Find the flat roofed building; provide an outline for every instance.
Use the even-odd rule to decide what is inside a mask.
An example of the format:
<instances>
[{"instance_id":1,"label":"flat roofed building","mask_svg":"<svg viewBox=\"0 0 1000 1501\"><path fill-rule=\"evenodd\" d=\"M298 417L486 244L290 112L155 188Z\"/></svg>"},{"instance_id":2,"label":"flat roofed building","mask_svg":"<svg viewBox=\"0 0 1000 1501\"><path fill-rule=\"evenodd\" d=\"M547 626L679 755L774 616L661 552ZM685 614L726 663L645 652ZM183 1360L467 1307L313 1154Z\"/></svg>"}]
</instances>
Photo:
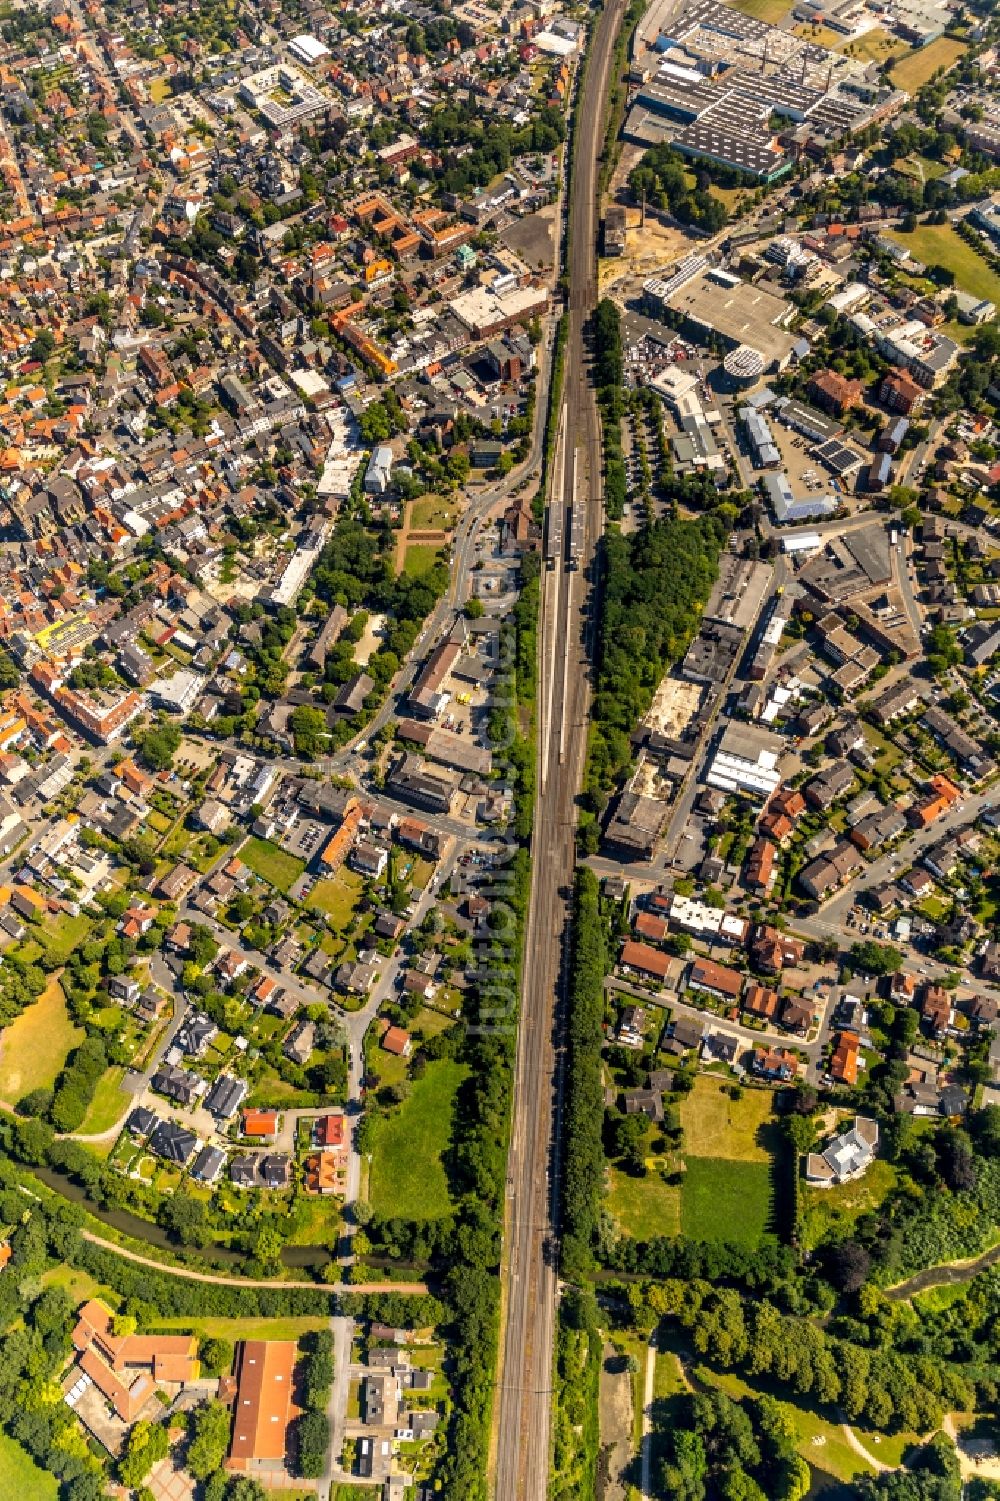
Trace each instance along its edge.
<instances>
[{"instance_id":1,"label":"flat roofed building","mask_svg":"<svg viewBox=\"0 0 1000 1501\"><path fill-rule=\"evenodd\" d=\"M292 1412L292 1383L297 1347L295 1341L244 1341L239 1348L237 1372L237 1391L227 1469L249 1474L259 1471L276 1471L283 1469L287 1448L287 1432Z\"/></svg>"}]
</instances>

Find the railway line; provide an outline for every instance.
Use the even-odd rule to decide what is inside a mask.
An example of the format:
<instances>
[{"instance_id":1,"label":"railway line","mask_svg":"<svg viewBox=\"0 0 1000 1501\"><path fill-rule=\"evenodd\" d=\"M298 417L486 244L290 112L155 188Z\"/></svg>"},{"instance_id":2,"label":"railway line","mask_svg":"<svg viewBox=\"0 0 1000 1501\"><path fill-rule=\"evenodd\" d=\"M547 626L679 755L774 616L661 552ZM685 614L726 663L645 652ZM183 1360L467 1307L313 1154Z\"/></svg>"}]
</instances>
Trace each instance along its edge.
<instances>
[{"instance_id":1,"label":"railway line","mask_svg":"<svg viewBox=\"0 0 1000 1501\"><path fill-rule=\"evenodd\" d=\"M549 1474L551 1373L558 1284L558 1206L560 1171L561 1019L566 987L571 895L575 853L575 802L583 771L589 705L592 650L591 594L596 546L602 530L600 430L586 332L597 297L597 178L610 67L624 3L613 0L598 19L577 111L568 217L569 327L565 359L566 379L546 525L539 642L538 755L532 846L532 892L527 921L507 1198L501 1367L493 1477L495 1501L544 1501Z\"/></svg>"}]
</instances>

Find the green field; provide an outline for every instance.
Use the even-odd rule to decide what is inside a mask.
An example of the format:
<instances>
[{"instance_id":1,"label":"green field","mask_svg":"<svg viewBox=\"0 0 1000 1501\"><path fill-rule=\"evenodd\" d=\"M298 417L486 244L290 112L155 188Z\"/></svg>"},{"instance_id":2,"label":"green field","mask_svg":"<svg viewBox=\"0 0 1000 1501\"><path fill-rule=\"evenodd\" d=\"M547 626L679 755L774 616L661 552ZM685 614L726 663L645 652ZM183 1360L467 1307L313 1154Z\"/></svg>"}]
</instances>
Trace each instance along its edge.
<instances>
[{"instance_id":1,"label":"green field","mask_svg":"<svg viewBox=\"0 0 1000 1501\"><path fill-rule=\"evenodd\" d=\"M308 906L324 913L337 931L344 932L352 925L364 888L364 878L358 873L342 867L334 877L316 882L308 897Z\"/></svg>"},{"instance_id":2,"label":"green field","mask_svg":"<svg viewBox=\"0 0 1000 1501\"><path fill-rule=\"evenodd\" d=\"M406 575L416 578L423 578L430 573L438 561L442 549L438 544L408 543L406 548L403 571Z\"/></svg>"},{"instance_id":3,"label":"green field","mask_svg":"<svg viewBox=\"0 0 1000 1501\"><path fill-rule=\"evenodd\" d=\"M306 867L302 860L282 850L270 841L250 837L240 849L239 857L247 867L282 893L286 893Z\"/></svg>"},{"instance_id":4,"label":"green field","mask_svg":"<svg viewBox=\"0 0 1000 1501\"><path fill-rule=\"evenodd\" d=\"M967 50L965 43L943 36L921 48L916 49L900 60L892 69L891 80L894 87L913 93L927 83L938 69L950 69Z\"/></svg>"},{"instance_id":5,"label":"green field","mask_svg":"<svg viewBox=\"0 0 1000 1501\"><path fill-rule=\"evenodd\" d=\"M1000 303L1000 278L972 248L964 242L950 224L938 225L919 224L912 234L905 234L899 229L885 231L896 242L910 250L911 254L927 266L940 265L953 272L956 287L978 297Z\"/></svg>"},{"instance_id":6,"label":"green field","mask_svg":"<svg viewBox=\"0 0 1000 1501\"><path fill-rule=\"evenodd\" d=\"M698 1075L693 1090L682 1100L681 1109L685 1156L722 1158L733 1161L768 1162L770 1154L767 1141L773 1108L773 1094L767 1089L744 1088L739 1099L732 1099L730 1082L708 1075Z\"/></svg>"},{"instance_id":7,"label":"green field","mask_svg":"<svg viewBox=\"0 0 1000 1501\"><path fill-rule=\"evenodd\" d=\"M58 1493L58 1486L55 1477L37 1467L30 1455L13 1439L4 1434L0 1434L0 1496L7 1498L17 1497L17 1501L54 1501Z\"/></svg>"},{"instance_id":8,"label":"green field","mask_svg":"<svg viewBox=\"0 0 1000 1501\"><path fill-rule=\"evenodd\" d=\"M681 1191L681 1231L688 1238L704 1241L727 1241L756 1247L768 1231L772 1200L769 1164L709 1158L688 1157Z\"/></svg>"},{"instance_id":9,"label":"green field","mask_svg":"<svg viewBox=\"0 0 1000 1501\"><path fill-rule=\"evenodd\" d=\"M125 1114L131 1098L122 1092L121 1085L125 1070L121 1067L111 1067L100 1079L79 1131L83 1135L96 1135L109 1130Z\"/></svg>"},{"instance_id":10,"label":"green field","mask_svg":"<svg viewBox=\"0 0 1000 1501\"><path fill-rule=\"evenodd\" d=\"M871 1473L870 1466L850 1448L840 1426L823 1419L813 1412L782 1400L780 1406L794 1428L797 1436L796 1450L810 1465L842 1482L850 1482L856 1475ZM734 1373L716 1371L699 1364L693 1375L705 1385L714 1386L736 1401L758 1394L756 1389Z\"/></svg>"},{"instance_id":11,"label":"green field","mask_svg":"<svg viewBox=\"0 0 1000 1501\"><path fill-rule=\"evenodd\" d=\"M70 1051L82 1041L85 1032L73 1024L68 1013L64 995L58 980L52 979L39 998L7 1027L0 1038L0 1099L12 1104L34 1089L51 1086L62 1068Z\"/></svg>"},{"instance_id":12,"label":"green field","mask_svg":"<svg viewBox=\"0 0 1000 1501\"><path fill-rule=\"evenodd\" d=\"M860 1217L879 1206L896 1183L896 1174L892 1164L876 1159L861 1179L824 1189L803 1185L801 1191L801 1236L803 1246L811 1250L820 1245L834 1232L836 1239Z\"/></svg>"},{"instance_id":13,"label":"green field","mask_svg":"<svg viewBox=\"0 0 1000 1501\"><path fill-rule=\"evenodd\" d=\"M608 1206L624 1233L637 1240L646 1240L661 1236L675 1236L681 1232L681 1191L679 1187L665 1183L658 1172L650 1171L643 1179L615 1168L611 1168Z\"/></svg>"},{"instance_id":14,"label":"green field","mask_svg":"<svg viewBox=\"0 0 1000 1501\"><path fill-rule=\"evenodd\" d=\"M468 1070L452 1059L430 1063L423 1077L413 1083L411 1093L402 1106L378 1122L370 1178L370 1197L380 1214L420 1220L439 1218L449 1213L453 1205L442 1159L451 1141L455 1096Z\"/></svg>"},{"instance_id":15,"label":"green field","mask_svg":"<svg viewBox=\"0 0 1000 1501\"><path fill-rule=\"evenodd\" d=\"M459 509L454 501L439 496L429 495L414 501L411 507L409 524L411 530L452 530Z\"/></svg>"},{"instance_id":16,"label":"green field","mask_svg":"<svg viewBox=\"0 0 1000 1501\"><path fill-rule=\"evenodd\" d=\"M202 1339L219 1338L235 1343L240 1340L298 1340L306 1334L328 1328L328 1319L317 1316L302 1316L282 1318L266 1318L254 1320L218 1317L163 1318L155 1320L151 1327L154 1331L175 1330L192 1331Z\"/></svg>"},{"instance_id":17,"label":"green field","mask_svg":"<svg viewBox=\"0 0 1000 1501\"><path fill-rule=\"evenodd\" d=\"M38 936L44 946L50 960L55 965L63 965L74 951L84 942L92 927L92 920L83 914L60 913L57 917L48 919L38 930Z\"/></svg>"},{"instance_id":18,"label":"green field","mask_svg":"<svg viewBox=\"0 0 1000 1501\"><path fill-rule=\"evenodd\" d=\"M783 0L734 0L732 8L745 15L751 16L767 24L776 25L786 16L791 9L791 4Z\"/></svg>"}]
</instances>

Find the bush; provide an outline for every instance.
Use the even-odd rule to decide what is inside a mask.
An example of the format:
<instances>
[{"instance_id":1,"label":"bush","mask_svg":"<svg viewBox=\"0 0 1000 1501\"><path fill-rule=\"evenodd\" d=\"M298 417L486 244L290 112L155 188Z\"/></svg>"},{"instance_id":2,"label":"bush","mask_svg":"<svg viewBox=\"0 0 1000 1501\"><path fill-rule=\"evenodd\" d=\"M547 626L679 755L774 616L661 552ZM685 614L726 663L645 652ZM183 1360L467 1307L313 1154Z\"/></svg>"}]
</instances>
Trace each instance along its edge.
<instances>
[{"instance_id":1,"label":"bush","mask_svg":"<svg viewBox=\"0 0 1000 1501\"><path fill-rule=\"evenodd\" d=\"M69 1132L77 1130L84 1118L98 1083L108 1066L106 1049L98 1036L90 1036L74 1051L58 1080L49 1113L51 1122L58 1131Z\"/></svg>"}]
</instances>

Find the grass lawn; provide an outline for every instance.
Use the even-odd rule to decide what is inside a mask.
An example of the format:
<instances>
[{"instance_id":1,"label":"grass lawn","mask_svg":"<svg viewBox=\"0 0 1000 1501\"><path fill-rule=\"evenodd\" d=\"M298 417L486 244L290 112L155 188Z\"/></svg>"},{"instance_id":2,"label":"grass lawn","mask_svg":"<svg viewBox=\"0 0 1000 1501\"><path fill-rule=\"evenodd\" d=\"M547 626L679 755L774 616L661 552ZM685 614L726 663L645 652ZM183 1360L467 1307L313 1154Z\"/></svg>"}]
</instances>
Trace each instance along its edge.
<instances>
[{"instance_id":1,"label":"grass lawn","mask_svg":"<svg viewBox=\"0 0 1000 1501\"><path fill-rule=\"evenodd\" d=\"M859 61L882 63L891 57L902 59L909 53L910 49L907 44L893 37L882 28L874 27L861 36L845 42L841 36L837 49L846 55Z\"/></svg>"},{"instance_id":2,"label":"grass lawn","mask_svg":"<svg viewBox=\"0 0 1000 1501\"><path fill-rule=\"evenodd\" d=\"M610 1176L609 1209L626 1234L637 1240L647 1240L659 1236L678 1235L681 1227L681 1189L677 1186L666 1184L657 1172L651 1172L641 1179L612 1167L609 1171Z\"/></svg>"},{"instance_id":3,"label":"grass lawn","mask_svg":"<svg viewBox=\"0 0 1000 1501\"><path fill-rule=\"evenodd\" d=\"M826 1189L812 1188L803 1184L801 1190L802 1224L801 1238L804 1247L812 1249L823 1243L833 1231L838 1237L862 1215L878 1207L895 1184L896 1174L892 1164L876 1159L862 1178Z\"/></svg>"},{"instance_id":4,"label":"grass lawn","mask_svg":"<svg viewBox=\"0 0 1000 1501\"><path fill-rule=\"evenodd\" d=\"M772 1116L773 1096L769 1090L744 1089L739 1100L730 1097L730 1084L709 1076L698 1075L693 1089L681 1102L681 1120L684 1131L684 1152L686 1157L724 1158L733 1161L768 1162L767 1125Z\"/></svg>"},{"instance_id":5,"label":"grass lawn","mask_svg":"<svg viewBox=\"0 0 1000 1501\"><path fill-rule=\"evenodd\" d=\"M0 1433L0 1495L11 1498L17 1497L19 1501L54 1501L58 1493L58 1487L55 1477L37 1467L30 1455L12 1438Z\"/></svg>"},{"instance_id":6,"label":"grass lawn","mask_svg":"<svg viewBox=\"0 0 1000 1501\"><path fill-rule=\"evenodd\" d=\"M416 578L424 578L430 573L439 560L439 554L443 549L436 544L408 543L406 549L403 568L403 572L408 576Z\"/></svg>"},{"instance_id":7,"label":"grass lawn","mask_svg":"<svg viewBox=\"0 0 1000 1501\"><path fill-rule=\"evenodd\" d=\"M776 25L786 16L791 9L791 5L784 0L734 0L733 8L743 14L751 16L768 24Z\"/></svg>"},{"instance_id":8,"label":"grass lawn","mask_svg":"<svg viewBox=\"0 0 1000 1501\"><path fill-rule=\"evenodd\" d=\"M781 1400L780 1405L794 1428L797 1436L796 1450L811 1466L844 1483L851 1481L856 1475L871 1473L870 1466L850 1448L840 1426L831 1423L809 1410ZM737 1401L757 1393L756 1389L733 1373L715 1371L700 1364L693 1374L704 1384L715 1387Z\"/></svg>"},{"instance_id":9,"label":"grass lawn","mask_svg":"<svg viewBox=\"0 0 1000 1501\"><path fill-rule=\"evenodd\" d=\"M410 530L451 530L454 525L458 510L457 504L442 497L430 495L422 497L413 502L410 514Z\"/></svg>"},{"instance_id":10,"label":"grass lawn","mask_svg":"<svg viewBox=\"0 0 1000 1501\"><path fill-rule=\"evenodd\" d=\"M467 1072L465 1066L447 1058L430 1064L422 1078L413 1083L411 1094L400 1108L378 1122L371 1170L370 1199L383 1215L417 1219L431 1219L445 1216L453 1207L442 1159L451 1142L453 1105L458 1090Z\"/></svg>"},{"instance_id":11,"label":"grass lawn","mask_svg":"<svg viewBox=\"0 0 1000 1501\"><path fill-rule=\"evenodd\" d=\"M363 876L343 866L334 877L316 882L308 897L308 906L325 914L335 929L342 933L352 925L363 890L364 881Z\"/></svg>"},{"instance_id":12,"label":"grass lawn","mask_svg":"<svg viewBox=\"0 0 1000 1501\"><path fill-rule=\"evenodd\" d=\"M758 1245L768 1230L771 1212L770 1164L751 1161L733 1161L689 1156L681 1189L681 1232L692 1240L734 1242L751 1246Z\"/></svg>"},{"instance_id":13,"label":"grass lawn","mask_svg":"<svg viewBox=\"0 0 1000 1501\"><path fill-rule=\"evenodd\" d=\"M1000 278L973 249L964 242L950 224L938 225L919 224L913 233L908 235L897 229L885 231L900 244L908 248L915 257L926 265L940 265L954 272L956 287L978 297L1000 303Z\"/></svg>"},{"instance_id":14,"label":"grass lawn","mask_svg":"<svg viewBox=\"0 0 1000 1501\"><path fill-rule=\"evenodd\" d=\"M40 1280L43 1287L62 1287L76 1304L99 1296L113 1308L117 1307L117 1296L104 1287L86 1272L64 1264L50 1269L43 1274Z\"/></svg>"},{"instance_id":15,"label":"grass lawn","mask_svg":"<svg viewBox=\"0 0 1000 1501\"><path fill-rule=\"evenodd\" d=\"M929 81L938 69L950 69L967 50L965 43L943 36L923 47L913 50L892 68L891 80L894 87L913 93Z\"/></svg>"},{"instance_id":16,"label":"grass lawn","mask_svg":"<svg viewBox=\"0 0 1000 1501\"><path fill-rule=\"evenodd\" d=\"M238 856L249 868L282 893L286 893L306 867L302 860L284 851L270 841L250 837L241 848Z\"/></svg>"},{"instance_id":17,"label":"grass lawn","mask_svg":"<svg viewBox=\"0 0 1000 1501\"><path fill-rule=\"evenodd\" d=\"M37 1001L28 1006L4 1031L0 1043L0 1098L12 1104L34 1089L51 1086L62 1068L70 1051L82 1041L85 1032L73 1024L69 1016L62 988L57 979L51 979Z\"/></svg>"},{"instance_id":18,"label":"grass lawn","mask_svg":"<svg viewBox=\"0 0 1000 1501\"><path fill-rule=\"evenodd\" d=\"M48 920L38 931L40 940L43 944L52 963L59 965L64 964L73 952L84 942L92 927L92 921L84 914L73 915L69 913L63 913L54 919Z\"/></svg>"},{"instance_id":19,"label":"grass lawn","mask_svg":"<svg viewBox=\"0 0 1000 1501\"><path fill-rule=\"evenodd\" d=\"M415 1016L412 1023L413 1030L421 1032L426 1039L437 1035L453 1025L453 1018L449 1015L443 1015L437 1011L424 1007Z\"/></svg>"},{"instance_id":20,"label":"grass lawn","mask_svg":"<svg viewBox=\"0 0 1000 1501\"><path fill-rule=\"evenodd\" d=\"M376 1488L346 1483L342 1483L336 1486L331 1490L330 1501L375 1501L380 1493Z\"/></svg>"},{"instance_id":21,"label":"grass lawn","mask_svg":"<svg viewBox=\"0 0 1000 1501\"><path fill-rule=\"evenodd\" d=\"M129 1097L122 1092L121 1084L125 1071L121 1066L110 1068L100 1079L79 1131L84 1135L95 1135L108 1130L121 1118L129 1104Z\"/></svg>"},{"instance_id":22,"label":"grass lawn","mask_svg":"<svg viewBox=\"0 0 1000 1501\"><path fill-rule=\"evenodd\" d=\"M912 1298L912 1305L921 1313L933 1313L941 1311L964 1299L970 1292L970 1283L941 1284L917 1294Z\"/></svg>"},{"instance_id":23,"label":"grass lawn","mask_svg":"<svg viewBox=\"0 0 1000 1501\"><path fill-rule=\"evenodd\" d=\"M298 1340L306 1334L328 1328L329 1320L318 1316L295 1317L248 1320L243 1318L199 1317L157 1319L153 1327L157 1330L192 1330L204 1339L221 1338L234 1343L239 1340Z\"/></svg>"}]
</instances>

